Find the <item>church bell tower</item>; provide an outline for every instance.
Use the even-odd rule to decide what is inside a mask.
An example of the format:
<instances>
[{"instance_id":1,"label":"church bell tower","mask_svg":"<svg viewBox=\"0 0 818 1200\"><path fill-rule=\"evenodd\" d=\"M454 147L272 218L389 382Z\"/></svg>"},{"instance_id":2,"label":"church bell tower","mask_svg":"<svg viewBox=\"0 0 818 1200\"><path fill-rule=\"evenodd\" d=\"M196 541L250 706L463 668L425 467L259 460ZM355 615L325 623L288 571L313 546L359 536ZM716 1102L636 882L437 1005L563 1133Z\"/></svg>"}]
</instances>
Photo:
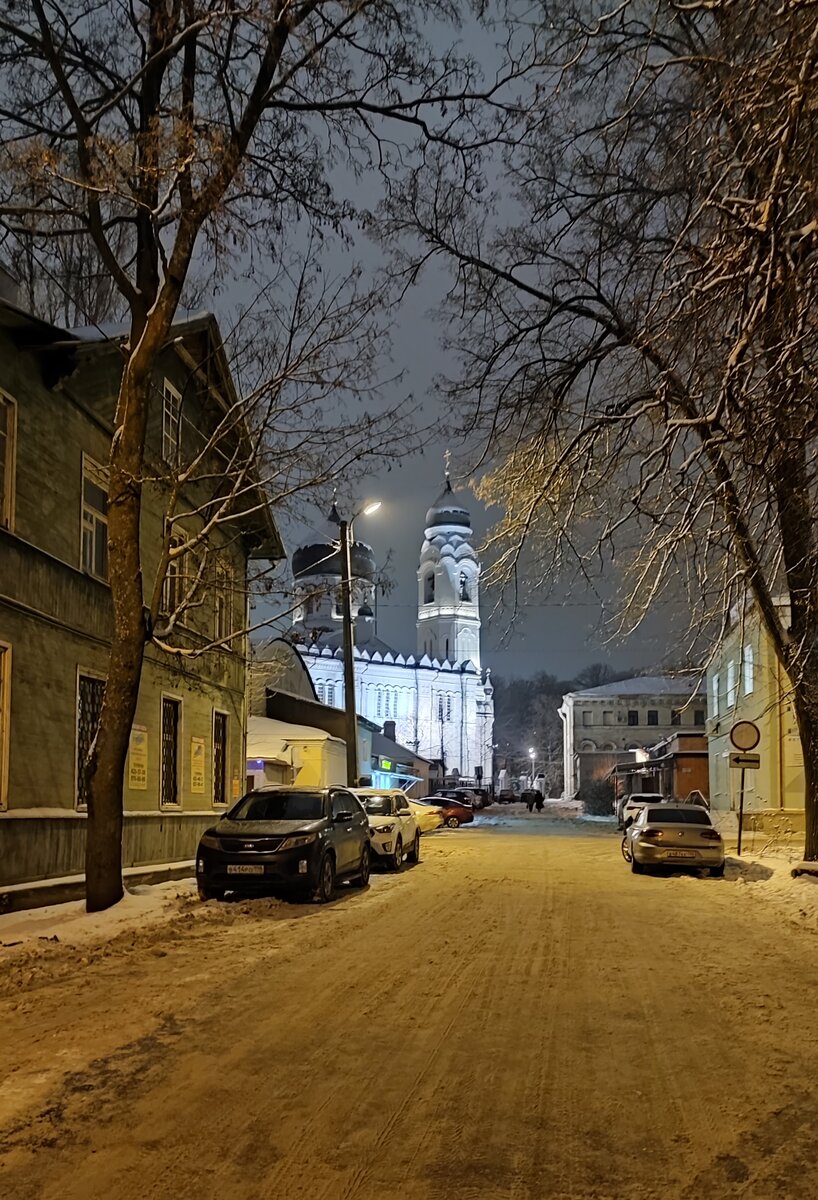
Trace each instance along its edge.
<instances>
[{"instance_id":1,"label":"church bell tower","mask_svg":"<svg viewBox=\"0 0 818 1200\"><path fill-rule=\"evenodd\" d=\"M443 662L459 663L470 661L480 670L479 563L471 543L473 533L469 512L453 492L447 469L444 489L426 513L425 538L421 549L418 572L418 653Z\"/></svg>"}]
</instances>

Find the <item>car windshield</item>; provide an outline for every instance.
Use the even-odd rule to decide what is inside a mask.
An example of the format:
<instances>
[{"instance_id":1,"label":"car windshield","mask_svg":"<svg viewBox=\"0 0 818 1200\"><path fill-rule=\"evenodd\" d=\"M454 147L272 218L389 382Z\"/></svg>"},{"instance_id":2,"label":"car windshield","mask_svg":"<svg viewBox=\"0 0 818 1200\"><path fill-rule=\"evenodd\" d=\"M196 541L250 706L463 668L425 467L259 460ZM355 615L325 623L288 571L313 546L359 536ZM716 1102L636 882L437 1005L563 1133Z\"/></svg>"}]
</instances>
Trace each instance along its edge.
<instances>
[{"instance_id":1,"label":"car windshield","mask_svg":"<svg viewBox=\"0 0 818 1200\"><path fill-rule=\"evenodd\" d=\"M661 808L653 808L648 811L647 819L649 823L702 825L709 826L711 822L707 812L697 807L683 808L669 808L665 806Z\"/></svg>"},{"instance_id":2,"label":"car windshield","mask_svg":"<svg viewBox=\"0 0 818 1200\"><path fill-rule=\"evenodd\" d=\"M389 815L390 811L390 799L386 796L365 796L360 798L363 806L367 814L374 815Z\"/></svg>"},{"instance_id":3,"label":"car windshield","mask_svg":"<svg viewBox=\"0 0 818 1200\"><path fill-rule=\"evenodd\" d=\"M238 821L282 821L315 820L320 819L323 814L322 794L318 792L284 791L280 792L257 792L246 795L227 816L228 819Z\"/></svg>"}]
</instances>

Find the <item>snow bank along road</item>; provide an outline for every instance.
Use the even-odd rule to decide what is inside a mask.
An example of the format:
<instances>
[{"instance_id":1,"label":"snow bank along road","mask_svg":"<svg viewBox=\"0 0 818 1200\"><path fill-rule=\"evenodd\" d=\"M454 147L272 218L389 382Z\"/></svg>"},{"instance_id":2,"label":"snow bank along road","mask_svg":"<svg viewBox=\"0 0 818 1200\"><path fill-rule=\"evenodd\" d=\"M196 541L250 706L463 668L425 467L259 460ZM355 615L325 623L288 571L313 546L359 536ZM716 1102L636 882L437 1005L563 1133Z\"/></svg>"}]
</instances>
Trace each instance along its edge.
<instances>
[{"instance_id":1,"label":"snow bank along road","mask_svg":"<svg viewBox=\"0 0 818 1200\"><path fill-rule=\"evenodd\" d=\"M5 1200L382 1200L386 1198L552 1200L818 1196L818 941L811 929L796 927L749 882L630 876L611 830L546 820L458 831L427 838L423 864L400 877L376 876L366 893L349 892L327 909L263 900L245 904L187 906L167 925L121 935L104 950L47 945L44 957L12 956L0 970L0 1194Z\"/></svg>"}]
</instances>

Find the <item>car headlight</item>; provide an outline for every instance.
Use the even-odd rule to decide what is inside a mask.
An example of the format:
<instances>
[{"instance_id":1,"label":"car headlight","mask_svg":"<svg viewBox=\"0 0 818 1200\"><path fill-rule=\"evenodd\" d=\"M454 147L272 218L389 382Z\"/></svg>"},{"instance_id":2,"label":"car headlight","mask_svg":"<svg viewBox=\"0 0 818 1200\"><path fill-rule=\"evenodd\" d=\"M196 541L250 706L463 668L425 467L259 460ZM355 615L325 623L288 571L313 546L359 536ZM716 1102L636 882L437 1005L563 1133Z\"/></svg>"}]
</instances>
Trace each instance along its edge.
<instances>
[{"instance_id":1,"label":"car headlight","mask_svg":"<svg viewBox=\"0 0 818 1200\"><path fill-rule=\"evenodd\" d=\"M394 829L394 824L387 824L371 828L371 832L376 836L390 834Z\"/></svg>"},{"instance_id":2,"label":"car headlight","mask_svg":"<svg viewBox=\"0 0 818 1200\"><path fill-rule=\"evenodd\" d=\"M214 836L205 834L200 839L200 846L213 849L220 849L221 845L220 840Z\"/></svg>"},{"instance_id":3,"label":"car headlight","mask_svg":"<svg viewBox=\"0 0 818 1200\"><path fill-rule=\"evenodd\" d=\"M314 833L306 835L300 835L286 838L281 844L278 849L282 851L304 846L312 843L317 840L317 834Z\"/></svg>"}]
</instances>

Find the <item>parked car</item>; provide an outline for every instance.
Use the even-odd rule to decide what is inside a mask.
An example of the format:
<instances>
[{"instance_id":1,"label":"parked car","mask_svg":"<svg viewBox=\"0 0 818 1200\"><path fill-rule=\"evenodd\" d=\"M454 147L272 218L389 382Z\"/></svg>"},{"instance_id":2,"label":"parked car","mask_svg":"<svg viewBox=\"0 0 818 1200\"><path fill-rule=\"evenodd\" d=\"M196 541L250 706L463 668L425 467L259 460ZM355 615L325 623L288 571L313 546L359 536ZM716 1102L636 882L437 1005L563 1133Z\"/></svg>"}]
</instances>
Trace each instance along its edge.
<instances>
[{"instance_id":1,"label":"parked car","mask_svg":"<svg viewBox=\"0 0 818 1200\"><path fill-rule=\"evenodd\" d=\"M437 796L452 799L464 804L470 805L475 812L485 806L486 801L482 792L472 788L441 788L434 794Z\"/></svg>"},{"instance_id":2,"label":"parked car","mask_svg":"<svg viewBox=\"0 0 818 1200\"><path fill-rule=\"evenodd\" d=\"M647 793L636 793L620 798L618 811L617 813L619 826L627 829L642 809L647 805L653 805L665 802L665 798L661 792Z\"/></svg>"},{"instance_id":3,"label":"parked car","mask_svg":"<svg viewBox=\"0 0 818 1200\"><path fill-rule=\"evenodd\" d=\"M463 824L472 822L474 818L474 811L472 806L447 796L437 794L427 798L428 802L442 809L444 825L450 828L457 828Z\"/></svg>"},{"instance_id":4,"label":"parked car","mask_svg":"<svg viewBox=\"0 0 818 1200\"><path fill-rule=\"evenodd\" d=\"M427 802L410 798L409 804L423 836L441 827L444 821L443 809Z\"/></svg>"},{"instance_id":5,"label":"parked car","mask_svg":"<svg viewBox=\"0 0 818 1200\"><path fill-rule=\"evenodd\" d=\"M348 879L363 887L368 883L371 857L369 823L363 808L350 790L338 787L322 789L293 786L272 786L249 792L201 837L196 858L196 876L201 899L222 899L227 891L245 893L287 888L315 896L321 902L332 900L337 880Z\"/></svg>"},{"instance_id":6,"label":"parked car","mask_svg":"<svg viewBox=\"0 0 818 1200\"><path fill-rule=\"evenodd\" d=\"M404 792L399 789L358 788L353 790L367 815L370 829L371 849L374 857L385 863L394 871L400 871L405 859L412 863L419 863L421 831Z\"/></svg>"},{"instance_id":7,"label":"parked car","mask_svg":"<svg viewBox=\"0 0 818 1200\"><path fill-rule=\"evenodd\" d=\"M497 798L499 804L508 804L517 802L519 798L514 792L513 790L507 789L499 791Z\"/></svg>"},{"instance_id":8,"label":"parked car","mask_svg":"<svg viewBox=\"0 0 818 1200\"><path fill-rule=\"evenodd\" d=\"M725 861L724 846L720 833L714 827L709 813L702 806L666 804L650 804L642 808L630 826L626 829L623 842L623 853L629 850L632 872L641 873L653 866L688 867L692 869L707 869L712 876L724 875Z\"/></svg>"}]
</instances>

